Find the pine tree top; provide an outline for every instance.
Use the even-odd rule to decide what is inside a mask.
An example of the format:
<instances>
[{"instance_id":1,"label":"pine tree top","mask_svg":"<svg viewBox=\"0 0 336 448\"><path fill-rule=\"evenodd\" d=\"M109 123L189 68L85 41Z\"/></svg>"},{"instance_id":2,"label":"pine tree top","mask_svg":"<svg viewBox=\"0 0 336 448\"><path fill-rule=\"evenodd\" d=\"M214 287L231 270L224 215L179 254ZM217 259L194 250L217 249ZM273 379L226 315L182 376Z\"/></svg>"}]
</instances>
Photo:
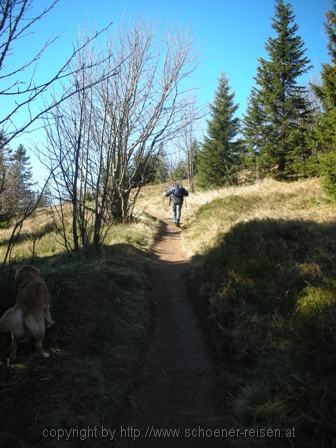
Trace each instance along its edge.
<instances>
[{"instance_id":1,"label":"pine tree top","mask_svg":"<svg viewBox=\"0 0 336 448\"><path fill-rule=\"evenodd\" d=\"M334 1L333 8L333 10L329 10L326 14L326 22L325 27L328 37L328 48L332 61L333 64L336 65L336 1Z\"/></svg>"},{"instance_id":2,"label":"pine tree top","mask_svg":"<svg viewBox=\"0 0 336 448\"><path fill-rule=\"evenodd\" d=\"M331 63L327 64L323 64L321 74L322 85L318 85L312 84L313 91L321 102L325 111L330 111L336 109L336 0L333 7L334 9L327 12L326 17L325 29L326 29L328 37L328 48L331 59Z\"/></svg>"},{"instance_id":3,"label":"pine tree top","mask_svg":"<svg viewBox=\"0 0 336 448\"><path fill-rule=\"evenodd\" d=\"M258 156L259 161L262 161L264 169L269 171L282 178L289 170L295 154L305 147L304 137L306 126L310 119L311 107L306 87L300 84L300 76L307 72L311 67L309 59L305 55L306 51L304 43L298 32L299 28L295 21L295 17L291 5L283 0L277 0L275 6L275 13L271 23L275 34L267 40L265 46L268 57L260 58L256 78L256 87L252 90L246 114L244 118L244 135L247 146L247 152Z\"/></svg>"},{"instance_id":4,"label":"pine tree top","mask_svg":"<svg viewBox=\"0 0 336 448\"><path fill-rule=\"evenodd\" d=\"M218 87L215 93L215 100L210 106L211 120L208 120L208 135L210 140L219 140L223 141L230 140L236 135L239 127L239 119L234 117L239 105L234 103L234 92L230 92L229 80L223 72L219 79Z\"/></svg>"},{"instance_id":5,"label":"pine tree top","mask_svg":"<svg viewBox=\"0 0 336 448\"><path fill-rule=\"evenodd\" d=\"M269 60L262 58L259 59L260 64L256 80L257 84L263 86L272 85L272 89L278 88L282 93L289 94L301 89L298 85L298 78L309 70L311 66L309 59L305 55L306 51L303 40L297 33L299 28L295 21L295 16L289 3L285 3L284 0L277 0L275 10L275 15L272 21L272 27L276 33L275 37L270 37L264 45L269 56Z\"/></svg>"}]
</instances>

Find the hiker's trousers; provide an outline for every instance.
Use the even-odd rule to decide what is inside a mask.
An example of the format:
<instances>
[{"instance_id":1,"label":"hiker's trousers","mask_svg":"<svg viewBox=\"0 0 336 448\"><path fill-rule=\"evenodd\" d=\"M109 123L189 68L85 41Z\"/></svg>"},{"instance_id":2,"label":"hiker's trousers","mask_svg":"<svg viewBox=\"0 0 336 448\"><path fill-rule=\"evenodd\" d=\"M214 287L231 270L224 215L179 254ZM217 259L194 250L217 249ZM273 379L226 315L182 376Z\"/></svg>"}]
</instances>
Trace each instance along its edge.
<instances>
[{"instance_id":1,"label":"hiker's trousers","mask_svg":"<svg viewBox=\"0 0 336 448\"><path fill-rule=\"evenodd\" d=\"M181 215L182 204L177 203L173 203L173 217L175 225L180 223L180 219Z\"/></svg>"}]
</instances>

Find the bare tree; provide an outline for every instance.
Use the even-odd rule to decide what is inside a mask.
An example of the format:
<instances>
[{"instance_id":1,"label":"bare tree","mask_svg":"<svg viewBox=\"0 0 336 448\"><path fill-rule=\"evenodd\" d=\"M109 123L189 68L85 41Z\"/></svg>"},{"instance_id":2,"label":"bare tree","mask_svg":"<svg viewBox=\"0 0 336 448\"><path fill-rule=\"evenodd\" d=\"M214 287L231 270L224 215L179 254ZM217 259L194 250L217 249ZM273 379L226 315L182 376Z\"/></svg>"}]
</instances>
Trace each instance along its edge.
<instances>
[{"instance_id":1,"label":"bare tree","mask_svg":"<svg viewBox=\"0 0 336 448\"><path fill-rule=\"evenodd\" d=\"M163 44L149 25L142 23L128 29L120 31L110 39L106 47L109 52L104 56L105 64L90 70L91 88L63 103L51 112L47 132L49 142L47 158L54 165L59 167L59 175L55 177L55 187L63 204L67 201L72 204L72 236L75 250L79 249L79 242L86 246L90 240L96 248L101 243L108 227L112 222L129 220L132 216L135 203L142 185L141 172L150 161L160 156L167 144L179 136L194 117L185 118L185 111L193 100L186 88L186 81L194 68L191 39L180 32L174 32ZM103 73L111 73L114 68L114 76L106 77ZM89 59L82 54L78 61ZM77 78L76 82L80 84L85 81ZM95 79L104 80L96 84Z\"/></svg>"},{"instance_id":2,"label":"bare tree","mask_svg":"<svg viewBox=\"0 0 336 448\"><path fill-rule=\"evenodd\" d=\"M68 83L70 79L78 73L96 68L105 61L98 58L83 62L79 68L73 64L79 54L99 36L110 28L111 24L83 40L80 45L76 46L70 55L66 57L64 63L52 74L44 80L37 82L36 72L39 64L42 64L45 53L58 37L51 38L47 41L42 43L39 49L34 53L24 55L25 59L17 63L12 59L13 54L18 55L18 45L33 33L37 24L42 21L58 4L60 0L51 0L46 7L35 14L33 12L38 3L31 0L0 0L0 99L3 105L0 115L0 155L7 144L27 131L49 112L60 106L63 102L93 86L92 82L84 83ZM12 245L20 231L24 220L34 212L38 202L31 201L18 215L13 228L13 233L5 260L9 257ZM0 168L0 196L4 190L6 171ZM101 75L107 78L113 74L105 71ZM49 177L55 177L54 166ZM50 95L51 91L60 93L56 95ZM59 88L67 84L66 90ZM101 80L95 79L93 83Z\"/></svg>"},{"instance_id":3,"label":"bare tree","mask_svg":"<svg viewBox=\"0 0 336 448\"><path fill-rule=\"evenodd\" d=\"M95 189L102 176L96 171L102 162L102 157L97 156L97 148L92 139L98 137L93 135L93 124L97 118L97 112L94 108L93 96L95 91L92 87L88 89L78 89L77 93L51 110L45 118L45 127L47 135L47 153L45 157L45 163L49 169L53 171L53 181L51 185L54 197L55 211L66 248L78 251L80 246L87 247L91 238L94 216L92 202L93 198L89 199L90 195ZM88 82L94 85L92 69L83 68L82 70L77 70L72 79L73 83L79 86L84 85ZM83 65L81 60L92 58L92 50L90 55L86 48L77 58L76 65ZM71 207L71 241L67 231L65 221Z\"/></svg>"},{"instance_id":4,"label":"bare tree","mask_svg":"<svg viewBox=\"0 0 336 448\"><path fill-rule=\"evenodd\" d=\"M111 56L115 64L128 53L132 55L111 83L106 84L104 94L107 99L109 126L113 139L110 143L112 156L111 161L112 166L109 193L111 213L115 218L125 221L131 216L138 193L142 187L141 183L133 191L134 183L142 164L154 156L158 156L168 143L177 138L194 117L185 120L184 113L193 101L192 93L186 90L186 82L196 66L190 37L180 31L173 31L164 42L159 42L157 34L146 24L141 23L120 35L117 49L111 48Z\"/></svg>"},{"instance_id":5,"label":"bare tree","mask_svg":"<svg viewBox=\"0 0 336 448\"><path fill-rule=\"evenodd\" d=\"M62 92L62 95L51 102L42 103L41 98L53 88L63 82L73 74L72 62L81 51L101 34L109 28L111 24L89 37L79 46L75 47L70 56L66 57L65 61L62 66L57 69L55 73L49 76L46 80L39 83L36 82L36 71L39 63L43 63L43 55L57 38L52 38L42 44L40 48L35 54L27 55L27 59L16 66L10 63L12 54L17 52L16 46L20 40L27 38L34 30L34 26L46 17L60 0L52 0L48 6L35 16L29 17L34 0L0 0L0 78L1 84L0 99L6 100L7 108L0 118L0 127L8 145L13 138L17 137L29 128L49 110L77 92L78 86L70 85L68 89ZM98 64L103 61L90 61L86 66Z\"/></svg>"},{"instance_id":6,"label":"bare tree","mask_svg":"<svg viewBox=\"0 0 336 448\"><path fill-rule=\"evenodd\" d=\"M179 140L178 145L184 157L189 186L190 191L193 192L195 191L194 179L195 175L195 167L197 155L199 148L198 142L195 137L194 126L194 122L189 122L189 117L195 115L196 115L193 109L188 113L187 123ZM195 116L195 120L197 117Z\"/></svg>"},{"instance_id":7,"label":"bare tree","mask_svg":"<svg viewBox=\"0 0 336 448\"><path fill-rule=\"evenodd\" d=\"M105 58L105 64L98 69L91 63L89 69L85 66L84 61L94 60L95 48L86 46L73 63L80 68L74 71L72 82L79 87L77 93L55 107L46 115L45 124L47 139L47 149L44 162L53 173L52 189L54 193L54 203L58 203L54 210L58 217L57 221L67 250L71 249L78 251L80 247L86 247L93 243L98 247L105 224L109 221L106 216L107 186L110 166L108 149L105 143L105 137L108 109L101 101L99 84L116 75L125 61L121 61L119 66L112 69L109 58ZM71 239L64 221L71 215ZM90 88L81 89L86 85L90 85Z\"/></svg>"}]
</instances>

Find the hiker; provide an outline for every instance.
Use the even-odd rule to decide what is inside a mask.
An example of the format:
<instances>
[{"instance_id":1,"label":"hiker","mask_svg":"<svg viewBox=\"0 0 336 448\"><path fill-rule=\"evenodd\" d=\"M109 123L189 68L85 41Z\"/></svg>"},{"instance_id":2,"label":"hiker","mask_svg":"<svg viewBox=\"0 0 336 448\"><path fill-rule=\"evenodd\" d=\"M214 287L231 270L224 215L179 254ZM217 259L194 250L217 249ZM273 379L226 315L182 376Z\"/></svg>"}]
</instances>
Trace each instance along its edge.
<instances>
[{"instance_id":1,"label":"hiker","mask_svg":"<svg viewBox=\"0 0 336 448\"><path fill-rule=\"evenodd\" d=\"M170 196L171 202L172 202L173 216L174 222L179 228L180 224L180 219L183 202L185 196L188 196L188 192L183 186L178 183L175 182L173 187L165 193L164 192L164 197Z\"/></svg>"}]
</instances>

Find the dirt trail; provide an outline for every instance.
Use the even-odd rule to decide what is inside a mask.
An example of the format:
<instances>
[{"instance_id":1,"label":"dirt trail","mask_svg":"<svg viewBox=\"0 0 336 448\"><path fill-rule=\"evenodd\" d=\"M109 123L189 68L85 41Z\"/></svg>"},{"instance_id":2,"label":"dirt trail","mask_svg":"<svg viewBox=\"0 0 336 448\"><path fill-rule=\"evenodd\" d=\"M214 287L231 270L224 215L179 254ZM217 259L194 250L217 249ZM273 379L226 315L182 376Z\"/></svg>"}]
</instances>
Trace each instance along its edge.
<instances>
[{"instance_id":1,"label":"dirt trail","mask_svg":"<svg viewBox=\"0 0 336 448\"><path fill-rule=\"evenodd\" d=\"M181 428L181 436L185 428L206 428L215 426L215 376L209 357L209 353L186 292L186 278L189 262L183 253L181 247L181 230L173 225L171 220L166 219L162 221L161 235L155 247L153 260L150 267L150 275L154 304L154 325L150 349L145 367L143 382L134 399L136 414L136 426L143 429L143 438L139 438L136 442L130 441L125 446L148 447L216 447L215 439L164 437L166 438L145 437L152 428ZM221 440L220 447L226 446L225 441Z\"/></svg>"}]
</instances>

